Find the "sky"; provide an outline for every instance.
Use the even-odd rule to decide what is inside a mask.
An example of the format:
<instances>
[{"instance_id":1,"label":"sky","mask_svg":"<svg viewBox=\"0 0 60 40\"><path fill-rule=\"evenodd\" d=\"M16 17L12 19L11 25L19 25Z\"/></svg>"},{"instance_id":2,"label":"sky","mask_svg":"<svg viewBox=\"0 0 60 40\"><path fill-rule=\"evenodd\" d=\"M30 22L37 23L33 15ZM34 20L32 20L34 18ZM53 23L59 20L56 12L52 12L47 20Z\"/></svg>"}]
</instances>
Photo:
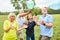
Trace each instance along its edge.
<instances>
[{"instance_id":1,"label":"sky","mask_svg":"<svg viewBox=\"0 0 60 40\"><path fill-rule=\"evenodd\" d=\"M10 0L0 0L0 11L4 12L8 11L6 12L13 12L15 9L11 3Z\"/></svg>"},{"instance_id":2,"label":"sky","mask_svg":"<svg viewBox=\"0 0 60 40\"><path fill-rule=\"evenodd\" d=\"M56 10L60 8L60 0L35 0L36 6L36 7L43 8L45 6L49 7ZM0 11L5 12L13 12L15 9L11 3L10 0L0 0Z\"/></svg>"},{"instance_id":3,"label":"sky","mask_svg":"<svg viewBox=\"0 0 60 40\"><path fill-rule=\"evenodd\" d=\"M50 9L51 8L55 10L56 10L60 9L60 2L55 4L49 5Z\"/></svg>"},{"instance_id":4,"label":"sky","mask_svg":"<svg viewBox=\"0 0 60 40\"><path fill-rule=\"evenodd\" d=\"M43 6L49 7L53 9L57 8L56 9L60 7L60 0L35 0L36 6L41 8L45 7ZM56 7L57 5L59 7Z\"/></svg>"}]
</instances>

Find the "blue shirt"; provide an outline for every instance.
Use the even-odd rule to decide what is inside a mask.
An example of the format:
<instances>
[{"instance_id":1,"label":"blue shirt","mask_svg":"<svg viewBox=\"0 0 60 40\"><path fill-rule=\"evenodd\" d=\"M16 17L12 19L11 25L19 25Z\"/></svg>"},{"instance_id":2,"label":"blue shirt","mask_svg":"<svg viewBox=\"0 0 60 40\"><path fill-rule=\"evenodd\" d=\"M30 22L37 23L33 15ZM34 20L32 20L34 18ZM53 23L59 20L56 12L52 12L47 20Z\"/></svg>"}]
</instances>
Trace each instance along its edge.
<instances>
[{"instance_id":1,"label":"blue shirt","mask_svg":"<svg viewBox=\"0 0 60 40\"><path fill-rule=\"evenodd\" d=\"M40 25L40 34L44 36L52 37L53 33L53 28L51 28L53 27L49 28L41 24ZM52 23L53 21L53 19L51 15L47 14L44 16L42 15L39 19L39 21L44 20L45 23Z\"/></svg>"}]
</instances>

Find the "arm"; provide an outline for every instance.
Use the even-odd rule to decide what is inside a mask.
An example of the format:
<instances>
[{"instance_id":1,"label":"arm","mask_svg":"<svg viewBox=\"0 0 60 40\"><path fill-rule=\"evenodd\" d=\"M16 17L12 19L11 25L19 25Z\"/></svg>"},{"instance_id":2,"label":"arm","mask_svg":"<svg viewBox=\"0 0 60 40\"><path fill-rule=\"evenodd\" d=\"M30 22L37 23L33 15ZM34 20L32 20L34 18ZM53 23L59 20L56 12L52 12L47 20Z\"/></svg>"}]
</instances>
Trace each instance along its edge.
<instances>
[{"instance_id":1,"label":"arm","mask_svg":"<svg viewBox=\"0 0 60 40\"><path fill-rule=\"evenodd\" d=\"M13 31L14 27L15 26L10 25L8 29L7 27L5 30L5 32L7 32L12 29Z\"/></svg>"},{"instance_id":2,"label":"arm","mask_svg":"<svg viewBox=\"0 0 60 40\"><path fill-rule=\"evenodd\" d=\"M28 26L24 24L21 28L17 29L17 31L23 30L24 29L28 27Z\"/></svg>"},{"instance_id":3,"label":"arm","mask_svg":"<svg viewBox=\"0 0 60 40\"><path fill-rule=\"evenodd\" d=\"M48 27L50 28L54 25L52 23L51 23L44 24Z\"/></svg>"},{"instance_id":4,"label":"arm","mask_svg":"<svg viewBox=\"0 0 60 40\"><path fill-rule=\"evenodd\" d=\"M8 32L11 28L10 27L3 30L6 32Z\"/></svg>"},{"instance_id":5,"label":"arm","mask_svg":"<svg viewBox=\"0 0 60 40\"><path fill-rule=\"evenodd\" d=\"M38 21L36 20L34 20L36 25L39 26L40 25Z\"/></svg>"},{"instance_id":6,"label":"arm","mask_svg":"<svg viewBox=\"0 0 60 40\"><path fill-rule=\"evenodd\" d=\"M49 28L50 28L54 25L51 23L46 23L42 20L41 19L40 24L41 24Z\"/></svg>"},{"instance_id":7,"label":"arm","mask_svg":"<svg viewBox=\"0 0 60 40\"><path fill-rule=\"evenodd\" d=\"M18 31L17 32L23 29L24 28L20 28L16 30Z\"/></svg>"},{"instance_id":8,"label":"arm","mask_svg":"<svg viewBox=\"0 0 60 40\"><path fill-rule=\"evenodd\" d=\"M24 29L24 25L21 26L23 27L18 28L17 31L23 30Z\"/></svg>"},{"instance_id":9,"label":"arm","mask_svg":"<svg viewBox=\"0 0 60 40\"><path fill-rule=\"evenodd\" d=\"M4 31L7 32L12 28L10 27L8 27L8 23L9 22L5 21L3 27L4 25Z\"/></svg>"},{"instance_id":10,"label":"arm","mask_svg":"<svg viewBox=\"0 0 60 40\"><path fill-rule=\"evenodd\" d=\"M19 17L21 17L29 14L31 11L29 10L28 12L20 14Z\"/></svg>"},{"instance_id":11,"label":"arm","mask_svg":"<svg viewBox=\"0 0 60 40\"><path fill-rule=\"evenodd\" d=\"M34 20L37 26L39 26L39 24L38 20L36 16L33 16L33 20Z\"/></svg>"},{"instance_id":12,"label":"arm","mask_svg":"<svg viewBox=\"0 0 60 40\"><path fill-rule=\"evenodd\" d=\"M52 24L53 20L51 16L49 16L48 19L48 23L45 23L43 19L40 23L45 26L49 28L51 28L53 26L53 22Z\"/></svg>"},{"instance_id":13,"label":"arm","mask_svg":"<svg viewBox=\"0 0 60 40\"><path fill-rule=\"evenodd\" d=\"M27 28L26 22L24 18L23 20L24 20L22 25L21 28L17 28L17 31L24 30L22 29ZM18 24L18 23L17 22L17 24Z\"/></svg>"},{"instance_id":14,"label":"arm","mask_svg":"<svg viewBox=\"0 0 60 40\"><path fill-rule=\"evenodd\" d=\"M49 16L48 19L48 23L46 23L46 26L50 28L53 26L53 20L52 16Z\"/></svg>"},{"instance_id":15,"label":"arm","mask_svg":"<svg viewBox=\"0 0 60 40\"><path fill-rule=\"evenodd\" d=\"M21 28L18 28L17 31L23 30L24 29L28 27L26 23L24 23Z\"/></svg>"}]
</instances>

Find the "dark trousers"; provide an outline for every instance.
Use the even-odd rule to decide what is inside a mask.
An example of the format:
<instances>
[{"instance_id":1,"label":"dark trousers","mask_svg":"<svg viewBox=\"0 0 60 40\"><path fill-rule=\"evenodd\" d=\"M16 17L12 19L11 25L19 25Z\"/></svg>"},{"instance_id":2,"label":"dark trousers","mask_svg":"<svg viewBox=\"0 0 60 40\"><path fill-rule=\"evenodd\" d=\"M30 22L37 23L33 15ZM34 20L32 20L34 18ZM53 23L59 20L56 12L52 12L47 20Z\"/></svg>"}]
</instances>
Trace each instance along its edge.
<instances>
[{"instance_id":1,"label":"dark trousers","mask_svg":"<svg viewBox=\"0 0 60 40\"><path fill-rule=\"evenodd\" d=\"M40 35L39 40L50 40L51 38L52 37L44 36Z\"/></svg>"},{"instance_id":2,"label":"dark trousers","mask_svg":"<svg viewBox=\"0 0 60 40\"><path fill-rule=\"evenodd\" d=\"M35 40L34 35L34 34L31 36L26 35L26 40L30 40L31 37L31 40Z\"/></svg>"}]
</instances>

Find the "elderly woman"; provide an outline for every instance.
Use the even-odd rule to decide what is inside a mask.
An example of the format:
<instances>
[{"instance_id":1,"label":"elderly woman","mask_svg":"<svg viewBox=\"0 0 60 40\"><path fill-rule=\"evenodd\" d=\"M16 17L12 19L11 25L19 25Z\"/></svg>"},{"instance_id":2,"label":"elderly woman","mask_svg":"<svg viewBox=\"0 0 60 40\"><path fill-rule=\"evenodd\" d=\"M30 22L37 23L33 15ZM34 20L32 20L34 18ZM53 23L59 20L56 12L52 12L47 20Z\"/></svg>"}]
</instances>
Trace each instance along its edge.
<instances>
[{"instance_id":1,"label":"elderly woman","mask_svg":"<svg viewBox=\"0 0 60 40\"><path fill-rule=\"evenodd\" d=\"M15 20L16 15L14 13L10 13L8 16L8 20L5 21L3 26L4 30L3 40L16 40L17 38L16 31L18 28L17 22Z\"/></svg>"}]
</instances>

